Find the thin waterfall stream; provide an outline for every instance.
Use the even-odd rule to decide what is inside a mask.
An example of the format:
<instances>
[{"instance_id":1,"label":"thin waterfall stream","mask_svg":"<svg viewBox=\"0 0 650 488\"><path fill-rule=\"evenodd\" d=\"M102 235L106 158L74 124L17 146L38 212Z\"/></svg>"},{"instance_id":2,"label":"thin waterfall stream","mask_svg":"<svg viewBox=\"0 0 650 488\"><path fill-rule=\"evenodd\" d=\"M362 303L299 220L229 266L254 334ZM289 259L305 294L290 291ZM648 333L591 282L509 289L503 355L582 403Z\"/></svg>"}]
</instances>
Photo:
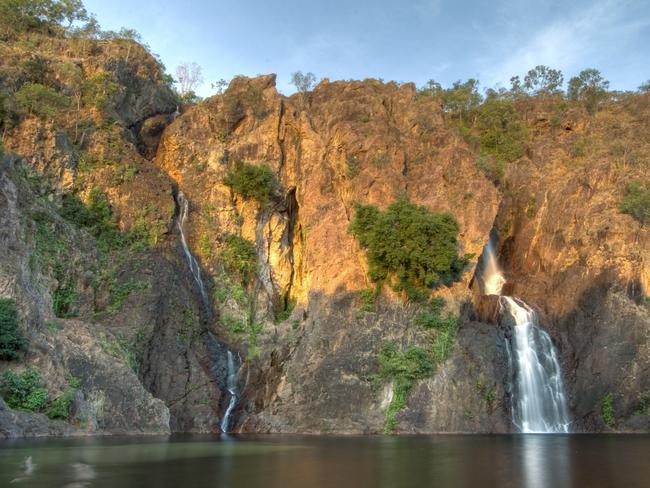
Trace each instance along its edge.
<instances>
[{"instance_id":1,"label":"thin waterfall stream","mask_svg":"<svg viewBox=\"0 0 650 488\"><path fill-rule=\"evenodd\" d=\"M511 338L506 341L509 365L513 378L512 416L515 427L522 433L568 433L570 423L560 364L556 350L548 333L540 327L537 313L520 298L502 295L502 290L506 281L497 261L490 239L483 253L483 269L482 278L484 295L498 295L500 312L502 318L506 313L514 322Z\"/></svg>"},{"instance_id":2,"label":"thin waterfall stream","mask_svg":"<svg viewBox=\"0 0 650 488\"><path fill-rule=\"evenodd\" d=\"M204 315L209 318L212 317L212 309L201 273L201 270L197 260L193 255L188 245L185 233L185 226L189 216L189 203L184 194L180 190L175 197L179 208L179 213L177 221L177 226L180 234L182 247L189 269L200 292ZM226 392L228 396L228 404L222 419L220 423L220 427L223 433L228 433L230 429L231 417L233 411L237 404L239 393L237 385L240 361L235 361L234 355L230 349L226 349L227 353L227 365L225 387ZM219 349L226 348L223 344Z\"/></svg>"}]
</instances>

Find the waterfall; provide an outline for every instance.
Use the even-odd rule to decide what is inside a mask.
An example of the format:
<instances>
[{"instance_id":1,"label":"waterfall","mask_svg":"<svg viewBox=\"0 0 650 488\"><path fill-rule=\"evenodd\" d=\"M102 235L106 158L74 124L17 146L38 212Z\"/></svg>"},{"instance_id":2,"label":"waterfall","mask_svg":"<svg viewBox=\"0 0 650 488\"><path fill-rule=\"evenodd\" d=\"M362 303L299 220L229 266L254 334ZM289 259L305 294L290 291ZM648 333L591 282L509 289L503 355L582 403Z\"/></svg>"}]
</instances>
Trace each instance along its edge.
<instances>
[{"instance_id":1,"label":"waterfall","mask_svg":"<svg viewBox=\"0 0 650 488\"><path fill-rule=\"evenodd\" d=\"M219 379L223 379L223 352L226 351L227 361L225 388L229 397L229 401L220 425L222 432L227 433L230 426L232 412L237 403L238 397L237 381L238 377L238 366L232 353L225 344L209 334L212 351L213 364L218 366L213 368L213 374ZM175 197L179 207L179 215L177 221L177 226L180 234L182 247L188 266L201 294L204 318L210 319L212 315L212 309L201 274L201 270L197 261L189 249L185 233L185 225L189 215L189 203L180 190ZM223 392L223 383L219 382Z\"/></svg>"},{"instance_id":2,"label":"waterfall","mask_svg":"<svg viewBox=\"0 0 650 488\"><path fill-rule=\"evenodd\" d=\"M513 423L521 433L569 433L569 419L561 370L556 350L549 335L540 327L536 312L519 298L500 295L506 281L495 257L491 241L489 241L483 254L483 268L482 281L485 294L499 295L500 315L508 314L514 322L512 337L506 341L510 369L513 374L513 392L512 411Z\"/></svg>"},{"instance_id":3,"label":"waterfall","mask_svg":"<svg viewBox=\"0 0 650 488\"><path fill-rule=\"evenodd\" d=\"M182 192L178 191L177 200L180 211L177 223L181 238L182 247L190 270L193 277L198 286L206 313L210 307L207 294L201 275L201 271L198 262L192 254L188 246L184 230L186 221L189 215L189 203Z\"/></svg>"},{"instance_id":4,"label":"waterfall","mask_svg":"<svg viewBox=\"0 0 650 488\"><path fill-rule=\"evenodd\" d=\"M238 370L235 366L234 358L232 352L228 349L227 356L227 366L228 370L227 381L227 389L229 396L229 402L221 422L220 427L223 433L229 433L230 416L232 411L236 405L238 397L237 382Z\"/></svg>"}]
</instances>

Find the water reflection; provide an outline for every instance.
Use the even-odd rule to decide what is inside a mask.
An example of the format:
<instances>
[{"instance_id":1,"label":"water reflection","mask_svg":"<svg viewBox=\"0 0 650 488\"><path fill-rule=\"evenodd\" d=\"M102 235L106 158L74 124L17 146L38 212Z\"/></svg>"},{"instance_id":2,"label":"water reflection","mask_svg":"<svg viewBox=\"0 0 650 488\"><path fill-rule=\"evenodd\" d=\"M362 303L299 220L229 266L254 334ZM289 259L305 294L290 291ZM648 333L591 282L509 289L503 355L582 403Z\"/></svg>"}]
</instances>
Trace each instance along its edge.
<instances>
[{"instance_id":1,"label":"water reflection","mask_svg":"<svg viewBox=\"0 0 650 488\"><path fill-rule=\"evenodd\" d=\"M650 436L525 435L503 436L441 436L402 437L316 437L198 438L50 440L0 443L0 487L15 482L16 486L86 488L155 486L159 488L184 486L201 487L291 488L404 487L514 487L519 488L624 486L628 488L647 486L646 480L650 478Z\"/></svg>"},{"instance_id":2,"label":"water reflection","mask_svg":"<svg viewBox=\"0 0 650 488\"><path fill-rule=\"evenodd\" d=\"M570 453L569 445L570 437L566 435L548 435L532 434L516 436L517 443L519 447L519 454L521 458L522 477L527 488L543 488L551 486L571 486Z\"/></svg>"}]
</instances>

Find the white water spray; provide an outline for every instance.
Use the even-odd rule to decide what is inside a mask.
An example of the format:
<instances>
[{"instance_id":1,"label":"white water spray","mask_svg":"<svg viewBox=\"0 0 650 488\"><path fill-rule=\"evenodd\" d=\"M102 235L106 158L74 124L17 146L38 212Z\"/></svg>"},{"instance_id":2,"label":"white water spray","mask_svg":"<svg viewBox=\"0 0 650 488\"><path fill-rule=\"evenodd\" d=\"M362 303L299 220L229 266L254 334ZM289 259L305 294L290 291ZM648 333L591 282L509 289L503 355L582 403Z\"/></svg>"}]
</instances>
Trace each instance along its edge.
<instances>
[{"instance_id":1,"label":"white water spray","mask_svg":"<svg viewBox=\"0 0 650 488\"><path fill-rule=\"evenodd\" d=\"M521 433L569 433L569 419L560 365L557 354L549 335L539 325L536 312L520 299L501 295L502 288L506 281L496 259L491 242L488 242L483 255L483 283L484 293L498 295L501 312L505 311L514 319L513 336L507 343L509 366L514 373L512 421Z\"/></svg>"},{"instance_id":2,"label":"white water spray","mask_svg":"<svg viewBox=\"0 0 650 488\"><path fill-rule=\"evenodd\" d=\"M223 433L229 433L230 416L237 402L238 397L237 382L238 371L235 367L234 357L230 349L227 353L227 365L228 369L227 384L227 390L230 396L228 405L221 422L220 427Z\"/></svg>"},{"instance_id":3,"label":"white water spray","mask_svg":"<svg viewBox=\"0 0 650 488\"><path fill-rule=\"evenodd\" d=\"M183 250L190 270L194 279L198 286L203 302L204 307L208 310L209 304L207 293L201 276L201 271L198 262L192 254L188 246L184 230L185 224L189 214L189 203L182 192L179 191L177 197L178 204L180 209L179 217L177 221L177 225L180 233Z\"/></svg>"}]
</instances>

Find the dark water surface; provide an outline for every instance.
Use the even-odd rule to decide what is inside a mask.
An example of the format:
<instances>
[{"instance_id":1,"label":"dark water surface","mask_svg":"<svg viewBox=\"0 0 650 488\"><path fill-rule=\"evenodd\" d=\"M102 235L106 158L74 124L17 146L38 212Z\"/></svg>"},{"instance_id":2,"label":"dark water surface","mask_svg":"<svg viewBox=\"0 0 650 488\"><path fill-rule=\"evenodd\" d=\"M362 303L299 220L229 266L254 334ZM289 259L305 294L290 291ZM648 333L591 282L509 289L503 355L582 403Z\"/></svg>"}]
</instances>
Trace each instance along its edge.
<instances>
[{"instance_id":1,"label":"dark water surface","mask_svg":"<svg viewBox=\"0 0 650 488\"><path fill-rule=\"evenodd\" d=\"M319 487L337 488L354 487L570 487L650 487L650 435L555 435L461 436L439 435L404 437L292 437L284 436L215 438L211 437L49 439L0 443L0 486L53 487L195 487L296 488Z\"/></svg>"}]
</instances>

